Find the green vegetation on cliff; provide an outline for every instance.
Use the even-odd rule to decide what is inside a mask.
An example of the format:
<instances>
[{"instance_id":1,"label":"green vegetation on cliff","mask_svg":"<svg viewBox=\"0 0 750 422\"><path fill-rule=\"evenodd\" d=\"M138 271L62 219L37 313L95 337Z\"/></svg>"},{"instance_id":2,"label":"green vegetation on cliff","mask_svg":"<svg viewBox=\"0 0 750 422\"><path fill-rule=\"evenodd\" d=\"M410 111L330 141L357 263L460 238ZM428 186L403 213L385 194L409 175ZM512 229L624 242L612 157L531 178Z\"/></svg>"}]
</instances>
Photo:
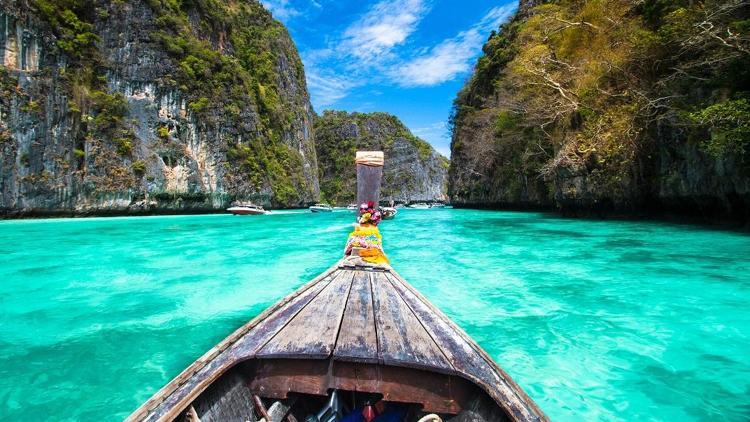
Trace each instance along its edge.
<instances>
[{"instance_id":1,"label":"green vegetation on cliff","mask_svg":"<svg viewBox=\"0 0 750 422\"><path fill-rule=\"evenodd\" d=\"M739 197L749 207L750 123L750 5L740 1L688 1L562 0L529 6L522 2L520 14L488 39L473 75L455 99L452 121L454 126L450 183L451 196L455 202L553 205L564 207L635 209L654 197L667 202L679 197L709 198L707 206L730 207L728 196Z\"/></svg>"},{"instance_id":2,"label":"green vegetation on cliff","mask_svg":"<svg viewBox=\"0 0 750 422\"><path fill-rule=\"evenodd\" d=\"M335 204L346 204L355 200L356 190L356 177L354 164L356 150L383 150L386 156L383 185L381 197L385 200L391 199L399 201L422 200L445 200L444 193L446 186L447 159L436 153L429 143L413 135L405 125L395 116L383 112L367 113L348 113L340 111L325 111L322 115L317 117L315 121L316 147L320 171L321 195L323 199Z\"/></svg>"},{"instance_id":3,"label":"green vegetation on cliff","mask_svg":"<svg viewBox=\"0 0 750 422\"><path fill-rule=\"evenodd\" d=\"M188 108L199 117L205 125L227 118L241 120L249 117L242 110L254 106L261 119L259 126L246 142L228 144L228 157L231 170L240 172L258 189L265 185L270 185L276 204L296 204L304 202L307 189L302 188L306 183L301 174L302 158L299 151L282 143L282 133L293 131L293 122L302 105L294 103L279 87L279 63L282 56L292 62L286 70L301 88L305 86L303 66L284 27L277 21L257 1L241 1L197 0L191 1L147 0L154 13L159 29L151 35L159 41L178 63L172 79L165 82L188 94ZM197 11L203 19L197 28L190 22L189 11Z\"/></svg>"},{"instance_id":4,"label":"green vegetation on cliff","mask_svg":"<svg viewBox=\"0 0 750 422\"><path fill-rule=\"evenodd\" d=\"M136 183L135 175L127 170L127 162L131 160L135 134L125 121L128 113L127 103L122 94L109 91L104 75L108 66L95 44L102 40L95 32L94 21L104 10L91 0L31 0L31 4L37 17L48 25L55 37L54 49L68 60L67 66L59 72L60 85L68 99L68 112L75 128L72 137L73 148L66 153L74 167L82 167L82 163L88 158L90 162L98 164L101 171L92 178L96 191L114 191L132 189ZM39 92L34 96L20 92L19 98L27 98L26 104L20 108L21 112L42 115L46 104L44 96L51 93ZM32 174L25 178L30 182L44 181L48 178ZM90 143L90 156L76 154L75 151L84 151L84 143Z\"/></svg>"},{"instance_id":5,"label":"green vegetation on cliff","mask_svg":"<svg viewBox=\"0 0 750 422\"><path fill-rule=\"evenodd\" d=\"M9 183L34 182L0 202L0 208L13 206L20 197L38 196L65 187L74 200L61 200L63 207L70 207L73 201L110 193L142 198L165 189L190 194L201 191L207 199L214 193L237 198L262 197L277 206L301 205L317 199L318 189L311 109L302 64L287 30L256 0L31 0L0 2L0 13L13 25L22 25L25 37L39 44L32 68L14 62L0 69L4 91L12 92L18 113L6 113L0 120L1 139L39 137L31 147L15 145L4 149L7 162L29 163L25 169L7 167L0 174ZM1 44L26 61L26 54L18 41L1 39ZM34 76L10 87L6 83L20 72L29 72ZM39 201L50 207L57 200ZM223 206L207 202L208 207ZM15 155L28 157L19 161Z\"/></svg>"}]
</instances>

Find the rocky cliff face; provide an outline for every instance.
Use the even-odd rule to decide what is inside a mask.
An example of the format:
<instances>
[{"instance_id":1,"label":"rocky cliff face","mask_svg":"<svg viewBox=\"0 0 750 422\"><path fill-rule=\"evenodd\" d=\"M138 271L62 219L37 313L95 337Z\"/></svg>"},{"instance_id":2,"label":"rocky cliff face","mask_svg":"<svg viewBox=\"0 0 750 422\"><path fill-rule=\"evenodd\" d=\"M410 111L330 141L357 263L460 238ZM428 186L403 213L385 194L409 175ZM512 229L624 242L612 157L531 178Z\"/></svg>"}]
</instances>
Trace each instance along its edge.
<instances>
[{"instance_id":1,"label":"rocky cliff face","mask_svg":"<svg viewBox=\"0 0 750 422\"><path fill-rule=\"evenodd\" d=\"M422 201L446 201L446 192L448 160L439 154L426 142L416 137L394 116L384 113L349 113L337 111L326 111L315 120L316 145L320 168L321 194L324 199L336 204L346 204L354 201L356 194L356 176L353 164L356 150L384 150L385 160L381 196L382 201L393 200L399 202Z\"/></svg>"},{"instance_id":2,"label":"rocky cliff face","mask_svg":"<svg viewBox=\"0 0 750 422\"><path fill-rule=\"evenodd\" d=\"M449 191L453 204L471 206L557 208L568 213L668 213L691 214L706 218L750 220L750 141L750 8L746 2L681 2L608 0L599 2L522 0L518 15L490 37L470 79L455 100Z\"/></svg>"},{"instance_id":3,"label":"rocky cliff face","mask_svg":"<svg viewBox=\"0 0 750 422\"><path fill-rule=\"evenodd\" d=\"M275 206L297 206L316 200L319 194L311 109L300 59L286 30L256 1L199 0L188 2L153 0L106 1L100 0L1 0L0 9L0 212L7 214L88 214L185 211L194 212L222 209L235 199L252 200Z\"/></svg>"}]
</instances>

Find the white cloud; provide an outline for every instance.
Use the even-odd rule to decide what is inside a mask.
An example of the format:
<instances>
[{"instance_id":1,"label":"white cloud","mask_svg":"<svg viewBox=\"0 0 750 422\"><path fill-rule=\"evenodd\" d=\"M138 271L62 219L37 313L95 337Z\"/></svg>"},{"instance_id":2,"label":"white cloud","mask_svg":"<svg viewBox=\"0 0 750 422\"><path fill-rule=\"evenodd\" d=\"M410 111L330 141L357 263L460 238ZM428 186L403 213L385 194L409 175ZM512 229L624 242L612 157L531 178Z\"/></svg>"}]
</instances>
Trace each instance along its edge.
<instances>
[{"instance_id":1,"label":"white cloud","mask_svg":"<svg viewBox=\"0 0 750 422\"><path fill-rule=\"evenodd\" d=\"M427 141L441 154L447 157L450 157L450 134L446 121L441 121L411 129L412 133L421 138Z\"/></svg>"},{"instance_id":2,"label":"white cloud","mask_svg":"<svg viewBox=\"0 0 750 422\"><path fill-rule=\"evenodd\" d=\"M287 21L292 18L300 15L302 13L290 4L290 0L260 0L264 7L270 10L275 18L282 21Z\"/></svg>"},{"instance_id":3,"label":"white cloud","mask_svg":"<svg viewBox=\"0 0 750 422\"><path fill-rule=\"evenodd\" d=\"M445 121L441 121L430 124L412 129L412 132L416 135L420 137L436 137L447 136L448 130L447 124Z\"/></svg>"},{"instance_id":4,"label":"white cloud","mask_svg":"<svg viewBox=\"0 0 750 422\"><path fill-rule=\"evenodd\" d=\"M345 98L351 90L360 84L346 77L339 76L331 73L320 74L310 68L306 73L307 82L314 108L319 111L334 104L339 100Z\"/></svg>"},{"instance_id":5,"label":"white cloud","mask_svg":"<svg viewBox=\"0 0 750 422\"><path fill-rule=\"evenodd\" d=\"M419 23L429 9L428 5L422 0L382 0L370 8L366 14L347 28L344 32L342 41L339 47L344 54L349 54L364 62L376 62L388 56L393 48L405 42L408 37L416 30Z\"/></svg>"},{"instance_id":6,"label":"white cloud","mask_svg":"<svg viewBox=\"0 0 750 422\"><path fill-rule=\"evenodd\" d=\"M392 53L396 47L405 42L416 29L420 20L429 9L424 0L382 0L368 9L366 13L347 27L344 31L329 42L327 47L303 52L302 54L306 69L308 86L316 111L333 105L339 100L344 98L355 88L372 82L375 74L381 74L377 71L398 58Z\"/></svg>"},{"instance_id":7,"label":"white cloud","mask_svg":"<svg viewBox=\"0 0 750 422\"><path fill-rule=\"evenodd\" d=\"M480 22L451 38L447 39L430 49L427 53L401 64L391 67L388 74L398 84L406 87L431 86L452 80L458 76L471 70L472 60L478 53L489 31L496 28L510 16L515 11L515 5L506 5L494 8L487 13Z\"/></svg>"},{"instance_id":8,"label":"white cloud","mask_svg":"<svg viewBox=\"0 0 750 422\"><path fill-rule=\"evenodd\" d=\"M431 46L410 44L410 38L429 11L433 0L380 0L341 32L328 34L328 40L322 48L302 52L312 101L317 110L335 106L337 102L351 94L356 88L376 84L393 84L405 87L421 87L438 85L456 78L471 71L473 61L491 30L495 29L515 11L515 3L492 8L475 24L451 37ZM442 136L432 134L423 136L431 141ZM290 0L263 0L267 2L286 3Z\"/></svg>"}]
</instances>

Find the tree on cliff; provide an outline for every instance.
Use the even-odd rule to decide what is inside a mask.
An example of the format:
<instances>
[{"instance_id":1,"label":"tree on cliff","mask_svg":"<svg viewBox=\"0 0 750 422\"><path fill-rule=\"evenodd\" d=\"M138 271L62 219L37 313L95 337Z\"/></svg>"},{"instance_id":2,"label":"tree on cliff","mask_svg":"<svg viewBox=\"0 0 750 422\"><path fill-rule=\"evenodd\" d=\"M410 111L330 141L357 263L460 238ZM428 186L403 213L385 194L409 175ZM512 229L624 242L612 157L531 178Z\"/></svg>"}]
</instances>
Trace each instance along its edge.
<instances>
[{"instance_id":1,"label":"tree on cliff","mask_svg":"<svg viewBox=\"0 0 750 422\"><path fill-rule=\"evenodd\" d=\"M747 101L750 95L750 1L676 1L650 0L635 2L620 0L577 1L566 0L541 4L522 11L523 18L515 18L490 37L472 76L455 100L452 121L454 126L451 192L454 199L472 201L489 198L493 201L585 206L637 207L647 198L658 194L663 175L656 157L671 148L693 144L706 161L723 160L742 174L750 163L746 153L750 143L750 112Z\"/></svg>"}]
</instances>

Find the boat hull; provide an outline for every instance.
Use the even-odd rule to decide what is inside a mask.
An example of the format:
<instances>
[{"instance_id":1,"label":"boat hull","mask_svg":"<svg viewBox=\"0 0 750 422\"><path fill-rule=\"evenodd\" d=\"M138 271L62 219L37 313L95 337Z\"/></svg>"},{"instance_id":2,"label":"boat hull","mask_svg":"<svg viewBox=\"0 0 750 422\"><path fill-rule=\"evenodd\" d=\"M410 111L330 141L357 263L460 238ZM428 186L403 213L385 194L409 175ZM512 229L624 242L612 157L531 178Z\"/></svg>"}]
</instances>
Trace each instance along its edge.
<instances>
[{"instance_id":1,"label":"boat hull","mask_svg":"<svg viewBox=\"0 0 750 422\"><path fill-rule=\"evenodd\" d=\"M227 209L227 211L235 215L264 215L269 213L268 211L250 208L244 207L232 207Z\"/></svg>"},{"instance_id":2,"label":"boat hull","mask_svg":"<svg viewBox=\"0 0 750 422\"><path fill-rule=\"evenodd\" d=\"M210 407L200 400L211 400L213 386L227 376L238 377L249 392L270 399L284 399L289 392L315 397L327 394L331 388L352 392L376 392L393 402L416 403L416 407L453 417L474 408L476 399L489 404L488 417L473 420L545 421L546 417L526 394L471 339L388 266L364 263L359 257L348 257L261 314L209 351L158 392L127 419L131 421L151 421L172 420L197 407L202 421L201 409Z\"/></svg>"},{"instance_id":3,"label":"boat hull","mask_svg":"<svg viewBox=\"0 0 750 422\"><path fill-rule=\"evenodd\" d=\"M398 211L396 208L390 207L382 207L381 210L382 217L385 221L386 220L394 219Z\"/></svg>"}]
</instances>

